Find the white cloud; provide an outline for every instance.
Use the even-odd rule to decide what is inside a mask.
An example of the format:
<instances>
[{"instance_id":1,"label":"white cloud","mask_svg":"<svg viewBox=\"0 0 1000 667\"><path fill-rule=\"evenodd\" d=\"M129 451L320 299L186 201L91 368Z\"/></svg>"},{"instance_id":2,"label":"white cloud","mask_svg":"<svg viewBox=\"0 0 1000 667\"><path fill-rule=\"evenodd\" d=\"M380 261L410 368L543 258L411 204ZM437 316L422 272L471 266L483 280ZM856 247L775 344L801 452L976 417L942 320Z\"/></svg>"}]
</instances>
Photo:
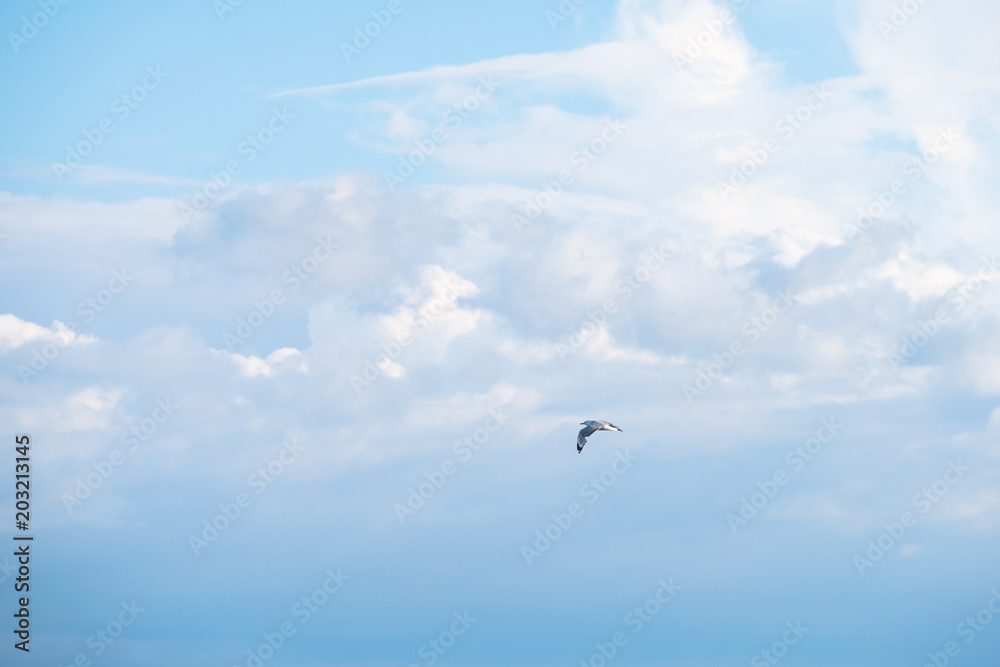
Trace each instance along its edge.
<instances>
[{"instance_id":1,"label":"white cloud","mask_svg":"<svg viewBox=\"0 0 1000 667\"><path fill-rule=\"evenodd\" d=\"M906 293L914 302L929 298L942 296L959 283L963 276L958 270L940 261L921 261L901 251L897 257L888 261L876 270L875 274L878 278L889 280L898 291Z\"/></svg>"},{"instance_id":2,"label":"white cloud","mask_svg":"<svg viewBox=\"0 0 1000 667\"><path fill-rule=\"evenodd\" d=\"M596 415L613 419L651 456L694 456L700 447L737 449L797 411L876 410L857 417L859 432L883 421L909 422L900 404L1000 392L997 352L979 339L995 322L995 296L986 288L915 358L894 371L888 352L932 314L934 306L977 268L983 249L1000 245L995 220L995 150L979 127L990 122L994 73L978 61L970 77L954 77L955 53L936 64L920 51L940 28L956 44L961 22L928 5L888 47L871 25L884 6L861 7L861 29L849 35L863 73L826 82L835 95L727 201L716 190L755 147L776 134L775 122L802 105L809 86L787 86L737 29L726 30L696 63L680 69L673 57L722 5L623 2L616 32L607 42L565 52L513 56L314 89L307 96L336 96L349 86L366 111L356 141L382 152L388 165L479 76L494 73L502 85L434 157L423 178L434 182L385 191L380 174L349 173L315 181L233 187L202 217L186 226L169 197L107 203L0 193L0 227L48 280L35 289L71 293L69 300L42 299L67 310L105 283L107 267L125 258L138 269L134 287L99 320L101 342L61 358L38 379L38 393L18 397L39 429L61 420L73 428L98 428L113 410L110 396L80 393L111 377L123 397L171 392L183 395L192 423L207 424L214 455L251 460L290 430L309 440L323 463L308 472L318 477L407 459L449 444L442 431L468 428L494 402L518 407L518 426L504 431L526 455L563 450L566 427ZM903 173L908 148L872 148L885 135L922 148L949 123L963 136L869 231L850 241L842 233L861 207ZM680 387L736 340L748 350L696 406L687 406ZM14 308L0 319L0 348L17 364L24 347L61 331L30 323ZM573 169L574 181L519 235L509 218L563 169ZM286 300L239 348L222 352L224 335L274 289ZM798 295L798 305L751 342L740 329L786 287ZM611 297L619 307L572 358L562 360L555 349ZM671 248L671 260L626 299L615 287L660 243ZM573 155L600 133L608 118L622 118L628 128L584 171L574 166ZM340 249L294 289L282 277L329 234ZM794 516L842 519L848 511L844 499L816 492ZM372 362L381 379L357 395L349 380ZM2 269L9 283L23 280L15 267ZM993 40L977 25L968 39ZM662 436L665 418L672 424L669 443ZM102 178L127 177L117 172L90 172ZM51 400L61 412L41 411Z\"/></svg>"},{"instance_id":3,"label":"white cloud","mask_svg":"<svg viewBox=\"0 0 1000 667\"><path fill-rule=\"evenodd\" d=\"M225 351L213 350L214 353L226 356L239 368L241 375L248 378L257 377L273 377L278 370L292 369L304 374L308 373L308 363L304 360L301 352L294 348L280 348L263 358L253 355L245 356L238 353L232 353Z\"/></svg>"},{"instance_id":4,"label":"white cloud","mask_svg":"<svg viewBox=\"0 0 1000 667\"><path fill-rule=\"evenodd\" d=\"M955 520L969 520L996 515L1000 510L1000 491L991 489L981 491L973 498L965 498L955 501L942 509L941 518Z\"/></svg>"},{"instance_id":5,"label":"white cloud","mask_svg":"<svg viewBox=\"0 0 1000 667\"><path fill-rule=\"evenodd\" d=\"M103 389L97 386L88 386L62 400L48 401L41 405L23 410L17 420L19 429L29 431L48 429L55 433L64 433L108 429L112 417L123 394L121 389Z\"/></svg>"},{"instance_id":6,"label":"white cloud","mask_svg":"<svg viewBox=\"0 0 1000 667\"><path fill-rule=\"evenodd\" d=\"M58 198L46 199L32 195L16 195L0 191L0 228L8 233L10 244L24 247L28 241L42 240L50 245L54 237L99 249L100 245L94 240L108 238L169 240L185 223L178 211L174 200L163 197L145 197L140 199L112 202L69 200Z\"/></svg>"},{"instance_id":7,"label":"white cloud","mask_svg":"<svg viewBox=\"0 0 1000 667\"><path fill-rule=\"evenodd\" d=\"M1 314L0 319L0 352L14 349L35 341L41 341L54 342L61 346L87 344L97 341L93 336L81 335L70 329L63 323L57 320L48 328L23 320L12 314Z\"/></svg>"}]
</instances>

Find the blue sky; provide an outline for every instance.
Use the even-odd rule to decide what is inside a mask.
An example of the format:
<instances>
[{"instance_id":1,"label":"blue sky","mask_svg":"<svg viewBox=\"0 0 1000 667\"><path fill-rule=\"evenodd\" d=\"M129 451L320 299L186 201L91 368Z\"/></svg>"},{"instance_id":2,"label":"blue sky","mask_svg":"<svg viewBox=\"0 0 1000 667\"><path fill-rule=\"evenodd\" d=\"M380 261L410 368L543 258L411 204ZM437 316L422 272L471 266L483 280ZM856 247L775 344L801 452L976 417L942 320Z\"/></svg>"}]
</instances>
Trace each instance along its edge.
<instances>
[{"instance_id":1,"label":"blue sky","mask_svg":"<svg viewBox=\"0 0 1000 667\"><path fill-rule=\"evenodd\" d=\"M392 665L922 665L944 656L957 666L994 665L999 645L1000 580L994 572L1000 500L997 194L997 9L969 0L948 3L656 0L470 3L241 3L224 13L207 0L161 5L8 2L0 12L5 123L0 128L0 409L10 446L0 468L12 480L14 434L32 436L32 653L3 645L3 664L385 666ZM623 433L597 433L578 456L574 439L583 419L611 419ZM341 45L381 16L384 25L348 59ZM0 601L14 610L12 563L0 557ZM12 487L0 496L5 518L15 515Z\"/></svg>"}]
</instances>

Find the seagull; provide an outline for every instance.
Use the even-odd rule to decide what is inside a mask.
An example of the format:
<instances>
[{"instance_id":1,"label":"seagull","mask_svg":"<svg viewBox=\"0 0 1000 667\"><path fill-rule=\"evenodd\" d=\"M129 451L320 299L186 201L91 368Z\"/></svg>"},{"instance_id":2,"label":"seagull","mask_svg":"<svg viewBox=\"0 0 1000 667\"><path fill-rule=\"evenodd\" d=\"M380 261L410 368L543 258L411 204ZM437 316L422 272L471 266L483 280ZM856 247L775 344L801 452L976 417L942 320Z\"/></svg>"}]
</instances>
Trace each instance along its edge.
<instances>
[{"instance_id":1,"label":"seagull","mask_svg":"<svg viewBox=\"0 0 1000 667\"><path fill-rule=\"evenodd\" d=\"M595 432L601 430L616 431L620 432L623 430L607 421L599 420L590 420L580 423L586 426L579 432L577 440L577 449L579 454L587 442L587 438Z\"/></svg>"}]
</instances>

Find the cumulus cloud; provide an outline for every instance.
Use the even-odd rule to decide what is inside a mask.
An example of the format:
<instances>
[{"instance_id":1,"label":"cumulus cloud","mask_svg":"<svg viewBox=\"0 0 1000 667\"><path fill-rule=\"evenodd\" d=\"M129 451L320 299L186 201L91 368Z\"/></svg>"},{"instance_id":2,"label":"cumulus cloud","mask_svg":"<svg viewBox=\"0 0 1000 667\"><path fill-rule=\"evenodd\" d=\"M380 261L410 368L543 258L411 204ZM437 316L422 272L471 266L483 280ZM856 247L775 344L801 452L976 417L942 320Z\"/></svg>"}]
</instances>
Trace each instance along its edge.
<instances>
[{"instance_id":1,"label":"cumulus cloud","mask_svg":"<svg viewBox=\"0 0 1000 667\"><path fill-rule=\"evenodd\" d=\"M128 229L119 243L140 258L144 272L134 288L159 309L140 314L145 328L173 318L198 331L209 348L221 349L222 336L276 288L288 301L239 348L226 353L243 378L274 378L280 367L324 368L340 392L367 372L417 391L426 378L415 371L439 365L456 382L460 365L476 359L476 373L533 374L546 367L550 384L579 371L556 347L580 332L581 323L634 272L648 248L668 244L674 257L597 328L581 349L580 364L656 366L679 396L680 388L736 340L750 350L718 384L732 398L761 385L779 402L797 396L810 401L880 400L911 391L928 391L927 374L935 365L962 358L961 347L932 359L922 348L894 367L888 360L925 322L930 306L948 298L980 262L973 241L987 233L976 212L953 208L961 175L986 166L983 139L971 130L984 110L976 104L949 103L940 114L913 116L906 107L925 108L926 95L886 68L889 61L919 59L919 38L941 11L925 7L888 50L874 25L881 9L866 6L850 41L864 72L821 83L828 97L814 97L816 85L787 88L775 77L776 65L757 54L739 29L725 29L689 63L676 58L723 6L703 1L684 3L621 2L615 39L564 53L522 55L286 93L334 99L347 87L368 91L370 122L358 130L391 138L376 149L403 156L451 103L471 92L479 76L496 75L498 89L429 161L439 182L384 195L378 175L346 174L329 181L234 188L201 219L185 225L174 209L156 233ZM68 219L67 228L121 219L123 208L139 206L160 217L172 203L151 197L135 203L75 205L4 195L8 221L21 220L28 206L43 220ZM800 306L751 342L742 329L782 288L795 291ZM956 313L940 335L962 341L988 313L995 285L987 281L975 306ZM843 232L897 178L908 187L874 224L852 237ZM510 221L564 170L572 176L533 222L519 231ZM288 280L322 235L337 239L341 250L302 281ZM924 159L942 127L961 127L960 141L908 181L907 160ZM3 342L10 350L42 335L42 330L9 314ZM873 150L871 140L889 132L916 145L916 153L895 147ZM583 93L605 104L600 114L576 112L565 101ZM598 140L607 118L619 119L626 128L614 144ZM971 382L980 391L992 391L987 375L970 367ZM718 191L744 169L737 188L723 198ZM967 81L956 96L973 95Z\"/></svg>"},{"instance_id":2,"label":"cumulus cloud","mask_svg":"<svg viewBox=\"0 0 1000 667\"><path fill-rule=\"evenodd\" d=\"M93 337L78 334L59 321L55 321L51 327L47 328L34 323L25 321L12 314L2 314L0 318L0 349L11 350L34 341L55 341L64 346L74 344L85 344L95 341Z\"/></svg>"},{"instance_id":3,"label":"cumulus cloud","mask_svg":"<svg viewBox=\"0 0 1000 667\"><path fill-rule=\"evenodd\" d=\"M817 562L834 536L856 538L895 517L925 481L926 460L945 460L957 447L994 457L977 443L999 427L1000 353L984 332L996 330L1000 275L987 272L996 242L996 71L992 57L969 62L970 43L994 54L988 18L998 11L967 1L927 4L887 40L877 28L893 3L858 3L843 28L861 73L801 85L784 82L780 65L759 54L736 23L689 62L678 62L687 45L724 7L717 3L620 1L614 31L604 42L561 52L511 56L282 93L349 122L353 138L386 167L305 181L232 186L204 215L186 224L170 197L75 201L0 193L0 227L37 268L29 284L22 259L0 269L7 283L37 289L45 306L13 301L0 318L0 350L10 365L29 363L33 345L61 336L71 343L40 377L3 386L23 415L17 426L53 434L70 430L99 455L161 396L176 396L178 412L120 478L148 483L159 506L179 507L171 535L195 528L290 436L306 446L293 495L279 484L252 521L275 531L303 516L358 539L337 546L360 564L400 535L390 507L441 465L494 408L507 410L512 418L418 518L436 531L447 520L502 551L575 496L580 471L565 466L579 420L601 417L622 425L626 439L595 441L592 452L606 453L624 441L653 473L635 484L658 525L677 525L677 539L698 548L669 552L695 578L706 575L705 548L724 554L730 546L701 535L715 521L727 538L723 515L680 514L752 493L764 460L780 466L788 448L810 436L820 416L843 415L846 432L776 505L766 521L814 538ZM385 179L446 112L491 74L501 85L419 168L420 176L391 191ZM660 564L668 546L626 514L614 532L621 571ZM136 274L133 286L78 334L66 328L77 302L100 288L124 259ZM996 476L987 468L974 494L935 516L936 525L991 519L997 512ZM107 488L107 512L127 519L140 488L125 483ZM69 487L79 472L73 442L61 436L55 480ZM250 333L230 347L225 338L256 311ZM91 179L147 179L128 172L95 170ZM441 562L456 565L472 548L458 542ZM198 490L175 500L169 490L180 479ZM959 136L946 150L934 141L949 127ZM925 534L900 554L924 557ZM601 135L611 121L625 126L615 142ZM974 10L984 16L971 27L954 17ZM776 312L781 293L791 293L792 307ZM950 440L956 431L971 433L968 445ZM333 104L349 90L358 105ZM554 558L573 565L581 549ZM581 528L580 543L598 539ZM314 252L337 244L324 260Z\"/></svg>"},{"instance_id":4,"label":"cumulus cloud","mask_svg":"<svg viewBox=\"0 0 1000 667\"><path fill-rule=\"evenodd\" d=\"M250 378L259 376L268 377L273 377L277 369L292 368L303 373L308 373L308 364L302 360L302 353L294 348L280 348L263 358L253 355L246 356L236 353L231 353L224 351L212 350L218 354L228 356L239 369L242 376Z\"/></svg>"}]
</instances>

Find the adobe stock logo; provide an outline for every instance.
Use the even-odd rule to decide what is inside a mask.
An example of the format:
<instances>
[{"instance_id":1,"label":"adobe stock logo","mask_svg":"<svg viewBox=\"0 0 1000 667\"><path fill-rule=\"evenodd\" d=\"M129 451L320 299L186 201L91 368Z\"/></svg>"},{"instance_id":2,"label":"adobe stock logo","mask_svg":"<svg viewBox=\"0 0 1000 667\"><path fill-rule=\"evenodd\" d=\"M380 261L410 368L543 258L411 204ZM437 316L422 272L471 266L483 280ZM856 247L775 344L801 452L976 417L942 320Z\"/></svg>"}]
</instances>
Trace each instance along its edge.
<instances>
[{"instance_id":1,"label":"adobe stock logo","mask_svg":"<svg viewBox=\"0 0 1000 667\"><path fill-rule=\"evenodd\" d=\"M281 276L282 283L290 286L287 294L282 288L272 289L262 300L254 300L252 308L245 317L241 316L237 317L234 331L224 333L223 339L229 351L233 352L239 346L245 343L274 315L287 300L288 294L296 291L313 275L318 271L322 264L329 260L340 246L329 234L325 238L320 236L316 237L316 243L311 252L289 266Z\"/></svg>"},{"instance_id":2,"label":"adobe stock logo","mask_svg":"<svg viewBox=\"0 0 1000 667\"><path fill-rule=\"evenodd\" d=\"M586 343L606 325L610 316L618 312L620 304L616 296L602 302L600 309L587 310L586 317L567 339L566 343L558 342L555 347L562 361L584 347ZM647 247L648 257L630 273L625 275L614 286L614 294L623 294L622 302L628 301L652 279L653 274L663 268L672 254L666 248L666 244L661 244L658 250L651 246Z\"/></svg>"},{"instance_id":3,"label":"adobe stock logo","mask_svg":"<svg viewBox=\"0 0 1000 667\"><path fill-rule=\"evenodd\" d=\"M640 605L636 606L624 616L623 623L631 629L633 634L641 632L674 598L682 587L674 583L672 576L667 580L661 579L657 582L659 586L653 594ZM579 659L579 667L605 667L619 653L620 649L628 644L629 638L623 630L618 630L611 635L608 641L594 643L595 651L585 659Z\"/></svg>"},{"instance_id":4,"label":"adobe stock logo","mask_svg":"<svg viewBox=\"0 0 1000 667\"><path fill-rule=\"evenodd\" d=\"M249 494L240 491L231 502L224 502L218 505L220 512L213 517L203 520L203 527L200 533L189 535L189 544L195 556L199 556L202 551L210 546L241 517L254 501ZM294 440L286 440L276 456L249 476L246 483L258 495L264 493L306 449Z\"/></svg>"},{"instance_id":5,"label":"adobe stock logo","mask_svg":"<svg viewBox=\"0 0 1000 667\"><path fill-rule=\"evenodd\" d=\"M868 203L857 209L858 216L856 223L842 225L846 241L851 241L870 228L895 206L911 188L903 179L894 179L885 189L874 193ZM901 166L901 170L911 183L919 182L935 163L956 144L961 137L953 127L949 126L938 130L933 140L918 156L908 158Z\"/></svg>"},{"instance_id":6,"label":"adobe stock logo","mask_svg":"<svg viewBox=\"0 0 1000 667\"><path fill-rule=\"evenodd\" d=\"M535 540L529 545L521 545L521 553L527 565L531 566L533 561L549 550L585 513L585 508L579 502L570 502L565 513L554 513L550 515L553 521L544 528L534 531ZM623 453L619 450L610 466L599 475L582 484L578 492L590 505L598 501L631 467L636 458L627 450Z\"/></svg>"},{"instance_id":7,"label":"adobe stock logo","mask_svg":"<svg viewBox=\"0 0 1000 667\"><path fill-rule=\"evenodd\" d=\"M977 638L978 634L984 631L996 617L1000 616L1000 591L994 588L990 591L992 595L983 606L973 615L967 615L964 620L956 626L955 633L963 639L965 644L970 644ZM951 662L950 658L958 656L961 652L961 648L957 641L947 641L939 652L927 652L928 660L923 667L945 667Z\"/></svg>"},{"instance_id":8,"label":"adobe stock logo","mask_svg":"<svg viewBox=\"0 0 1000 667\"><path fill-rule=\"evenodd\" d=\"M738 339L733 341L720 352L714 353L711 361L704 368L700 368L697 376L693 384L684 384L681 388L689 405L693 404L694 400L701 397L726 375L726 374L746 352L748 347ZM745 321L740 331L748 340L748 344L755 342L765 333L787 312L796 305L796 297L787 290L779 290L769 306Z\"/></svg>"},{"instance_id":9,"label":"adobe stock logo","mask_svg":"<svg viewBox=\"0 0 1000 667\"><path fill-rule=\"evenodd\" d=\"M14 52L18 53L21 47L26 44L38 34L39 30L45 27L60 11L62 6L67 5L71 0L40 0L37 4L42 11L35 12L30 19L26 16L22 17L21 33L7 32L7 38Z\"/></svg>"},{"instance_id":10,"label":"adobe stock logo","mask_svg":"<svg viewBox=\"0 0 1000 667\"><path fill-rule=\"evenodd\" d=\"M750 663L752 667L768 667L775 664L788 653L790 647L796 645L810 629L802 626L800 621L791 622L789 621L781 638L772 643L770 647L755 654L751 659Z\"/></svg>"},{"instance_id":11,"label":"adobe stock logo","mask_svg":"<svg viewBox=\"0 0 1000 667\"><path fill-rule=\"evenodd\" d=\"M435 128L414 141L415 149L398 156L398 165L395 171L384 171L383 176L387 186L393 192L433 156L439 147L447 143L452 137L448 130L457 131L467 119L487 101L501 84L496 81L492 73L478 77L478 84L473 92L444 112Z\"/></svg>"},{"instance_id":12,"label":"adobe stock logo","mask_svg":"<svg viewBox=\"0 0 1000 667\"><path fill-rule=\"evenodd\" d=\"M555 31L560 23L564 22L571 18L577 11L580 6L584 4L587 0L562 0L555 10L550 9L545 11L545 17L552 30Z\"/></svg>"},{"instance_id":13,"label":"adobe stock logo","mask_svg":"<svg viewBox=\"0 0 1000 667\"><path fill-rule=\"evenodd\" d=\"M146 608L138 607L137 602L134 598L131 603L120 602L121 611L116 613L111 620L98 629L92 634L88 636L85 642L86 647L91 650L95 659L103 654L124 634L126 629L134 623ZM87 652L79 652L68 665L88 667L96 662L100 664L100 660L93 660L88 657Z\"/></svg>"},{"instance_id":14,"label":"adobe stock logo","mask_svg":"<svg viewBox=\"0 0 1000 667\"><path fill-rule=\"evenodd\" d=\"M245 140L240 143L236 149L243 160L231 159L226 162L224 168L216 172L210 171L208 180L199 188L193 189L191 199L177 202L178 210L186 223L195 219L209 208L233 182L234 177L242 173L243 167L253 162L290 124L296 117L283 107L282 110L273 109L270 119L253 133L247 135Z\"/></svg>"},{"instance_id":15,"label":"adobe stock logo","mask_svg":"<svg viewBox=\"0 0 1000 667\"><path fill-rule=\"evenodd\" d=\"M411 487L404 503L397 503L392 506L401 525L423 507L463 466L448 458L433 470L423 473L426 480L420 483L415 489ZM503 412L503 406L489 411L489 415L480 426L464 437L455 441L452 448L455 455L460 457L462 463L466 463L490 441L493 435L505 425L510 417Z\"/></svg>"},{"instance_id":16,"label":"adobe stock logo","mask_svg":"<svg viewBox=\"0 0 1000 667\"><path fill-rule=\"evenodd\" d=\"M81 133L84 138L73 145L67 145L64 162L54 162L51 167L54 174L60 182L83 164L86 158L92 154L117 127L110 116L106 116L96 123L93 128L84 128ZM119 122L126 120L151 93L159 87L168 74L162 71L159 65L145 67L145 74L139 83L114 99L110 106L110 111L114 113Z\"/></svg>"},{"instance_id":17,"label":"adobe stock logo","mask_svg":"<svg viewBox=\"0 0 1000 667\"><path fill-rule=\"evenodd\" d=\"M883 524L884 531L875 538L868 540L866 550L861 554L854 556L853 561L859 575L863 577L866 569L872 568L888 554L896 545L901 543L908 530L916 525L919 516L909 511L904 511L895 522ZM911 503L914 508L918 509L921 515L925 515L947 495L951 488L964 478L972 469L962 463L960 459L948 462L948 466L939 479L926 486L912 497Z\"/></svg>"},{"instance_id":18,"label":"adobe stock logo","mask_svg":"<svg viewBox=\"0 0 1000 667\"><path fill-rule=\"evenodd\" d=\"M726 26L732 25L735 21L737 11L744 10L750 6L751 0L736 0L736 11L723 7L716 17L702 22L703 29L696 34L688 37L683 53L673 53L673 59L678 69L683 71L685 65L693 65L695 61L707 53L721 36Z\"/></svg>"},{"instance_id":19,"label":"adobe stock logo","mask_svg":"<svg viewBox=\"0 0 1000 667\"><path fill-rule=\"evenodd\" d=\"M369 12L373 20L365 23L362 30L362 26L356 26L354 30L353 46L342 41L339 46L345 59L349 63L353 57L357 56L371 44L373 40L380 36L384 28L388 27L392 22L394 17L402 12L404 8L399 0L390 0L384 9Z\"/></svg>"},{"instance_id":20,"label":"adobe stock logo","mask_svg":"<svg viewBox=\"0 0 1000 667\"><path fill-rule=\"evenodd\" d=\"M106 458L91 464L93 471L76 478L76 485L71 493L63 493L60 499L70 514L108 480L112 477L116 469L129 459L129 454L137 451L142 443L147 443L163 424L171 418L178 407L169 396L164 399L157 398L155 407L148 413L149 415L122 433L120 437L121 444L128 447L126 453L119 449L112 450Z\"/></svg>"},{"instance_id":21,"label":"adobe stock logo","mask_svg":"<svg viewBox=\"0 0 1000 667\"><path fill-rule=\"evenodd\" d=\"M733 534L737 534L739 529L746 526L764 509L807 463L817 457L825 445L831 442L843 428L843 424L837 422L835 417L821 419L814 436L809 438L803 443L788 451L783 461L792 469L788 472L782 467L777 468L770 476L756 483L757 489L748 496L740 497L740 508L726 514L725 518Z\"/></svg>"},{"instance_id":22,"label":"adobe stock logo","mask_svg":"<svg viewBox=\"0 0 1000 667\"><path fill-rule=\"evenodd\" d=\"M746 152L747 158L732 169L727 182L719 181L716 186L717 192L722 202L727 202L729 198L745 185L766 165L772 155L780 151L782 144L782 138L786 142L792 139L798 130L802 129L828 101L834 97L834 93L826 89L828 84L824 83L810 86L809 93L799 105L779 118L774 125L775 131L781 134L781 138L771 137L765 140L755 148L751 148Z\"/></svg>"},{"instance_id":23,"label":"adobe stock logo","mask_svg":"<svg viewBox=\"0 0 1000 667\"><path fill-rule=\"evenodd\" d=\"M884 40L888 40L890 35L902 29L909 21L912 17L918 13L927 0L905 0L901 3L892 5L893 10L890 15L888 20L881 19L877 22L877 26Z\"/></svg>"},{"instance_id":24,"label":"adobe stock logo","mask_svg":"<svg viewBox=\"0 0 1000 667\"><path fill-rule=\"evenodd\" d=\"M320 586L294 604L291 609L291 614L298 619L299 626L305 625L339 592L351 577L343 573L339 567L334 572L333 568L325 570L326 577ZM281 650L296 633L298 629L291 620L287 619L277 625L274 631L261 633L262 642L255 647L245 649L246 658L242 664L246 667L261 667ZM241 664L234 663L234 667L241 667Z\"/></svg>"},{"instance_id":25,"label":"adobe stock logo","mask_svg":"<svg viewBox=\"0 0 1000 667\"><path fill-rule=\"evenodd\" d=\"M450 624L448 629L441 632L436 639L431 639L424 643L418 650L418 655L425 660L423 665L430 666L435 664L439 658L445 654L456 643L457 639L464 635L478 619L470 616L470 612L466 609L460 615L457 611L452 614L454 619ZM416 663L412 663L407 667L422 667Z\"/></svg>"},{"instance_id":26,"label":"adobe stock logo","mask_svg":"<svg viewBox=\"0 0 1000 667\"><path fill-rule=\"evenodd\" d=\"M511 214L511 221L519 234L523 232L524 227L530 225L562 195L566 187L574 183L576 178L571 170L563 169L549 181L541 183L543 188L532 197L526 198L520 213ZM570 156L569 161L579 174L583 174L593 164L598 161L621 136L628 125L619 120L606 119L604 128L586 143L580 145L579 149Z\"/></svg>"}]
</instances>

